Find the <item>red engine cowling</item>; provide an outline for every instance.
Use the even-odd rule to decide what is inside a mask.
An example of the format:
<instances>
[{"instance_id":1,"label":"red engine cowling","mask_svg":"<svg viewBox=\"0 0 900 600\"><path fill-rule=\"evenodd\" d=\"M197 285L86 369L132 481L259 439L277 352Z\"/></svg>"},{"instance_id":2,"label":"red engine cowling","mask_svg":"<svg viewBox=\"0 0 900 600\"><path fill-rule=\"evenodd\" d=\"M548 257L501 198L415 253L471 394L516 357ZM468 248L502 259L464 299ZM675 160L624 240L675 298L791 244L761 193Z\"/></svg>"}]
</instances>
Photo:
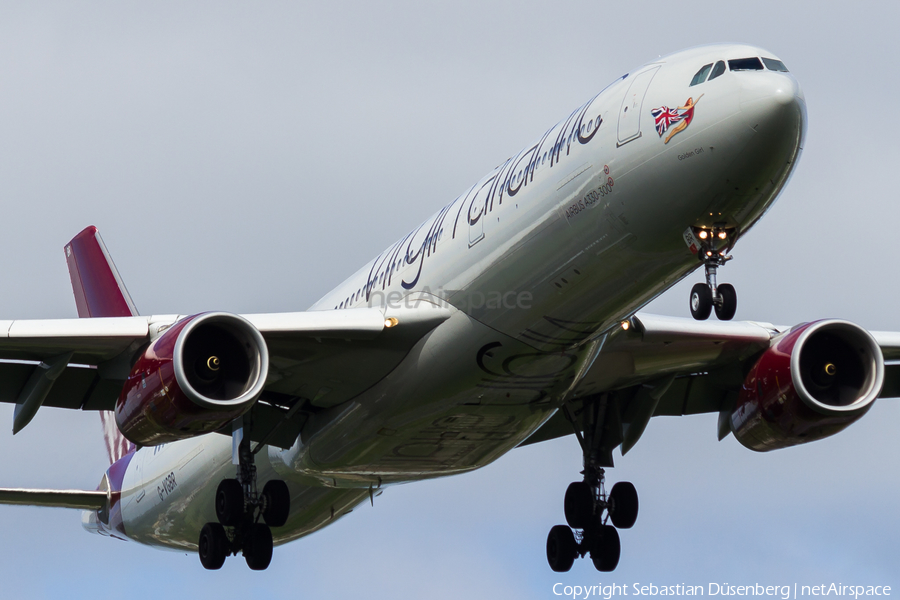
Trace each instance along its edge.
<instances>
[{"instance_id":1,"label":"red engine cowling","mask_svg":"<svg viewBox=\"0 0 900 600\"><path fill-rule=\"evenodd\" d=\"M752 450L767 451L818 440L839 432L867 412L880 392L884 381L884 362L880 347L866 330L847 321L823 320L795 327L761 356L748 374L742 387L736 407L731 417L731 428L739 442Z\"/></svg>"},{"instance_id":2,"label":"red engine cowling","mask_svg":"<svg viewBox=\"0 0 900 600\"><path fill-rule=\"evenodd\" d=\"M246 319L229 313L205 313L181 319L153 342L135 363L117 402L115 414L118 427L126 438L139 445L156 445L215 431L247 412L262 393L268 369L268 355L266 343L259 331Z\"/></svg>"}]
</instances>

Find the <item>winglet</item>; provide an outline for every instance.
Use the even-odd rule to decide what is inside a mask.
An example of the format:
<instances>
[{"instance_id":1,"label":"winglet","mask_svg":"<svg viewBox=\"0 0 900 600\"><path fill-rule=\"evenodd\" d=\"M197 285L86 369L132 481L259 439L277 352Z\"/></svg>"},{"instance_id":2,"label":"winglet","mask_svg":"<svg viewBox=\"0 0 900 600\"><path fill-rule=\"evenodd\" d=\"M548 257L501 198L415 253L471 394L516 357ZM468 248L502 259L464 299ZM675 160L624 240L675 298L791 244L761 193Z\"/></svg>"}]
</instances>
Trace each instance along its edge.
<instances>
[{"instance_id":1,"label":"winglet","mask_svg":"<svg viewBox=\"0 0 900 600\"><path fill-rule=\"evenodd\" d=\"M138 312L95 226L89 226L74 237L64 248L79 317L106 317L137 316Z\"/></svg>"}]
</instances>

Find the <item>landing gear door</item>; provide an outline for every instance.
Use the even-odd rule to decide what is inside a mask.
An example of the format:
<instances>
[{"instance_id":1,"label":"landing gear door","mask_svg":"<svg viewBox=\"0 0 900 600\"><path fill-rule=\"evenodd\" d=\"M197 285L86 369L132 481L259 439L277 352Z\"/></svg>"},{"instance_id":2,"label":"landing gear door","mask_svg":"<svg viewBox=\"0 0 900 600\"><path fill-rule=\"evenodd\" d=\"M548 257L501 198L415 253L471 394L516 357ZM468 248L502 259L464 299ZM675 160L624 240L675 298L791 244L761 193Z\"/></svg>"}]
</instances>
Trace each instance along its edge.
<instances>
[{"instance_id":1,"label":"landing gear door","mask_svg":"<svg viewBox=\"0 0 900 600\"><path fill-rule=\"evenodd\" d=\"M643 101L652 79L660 67L659 65L654 65L640 72L633 77L620 107L618 122L618 142L617 146L621 146L641 136L640 125Z\"/></svg>"}]
</instances>

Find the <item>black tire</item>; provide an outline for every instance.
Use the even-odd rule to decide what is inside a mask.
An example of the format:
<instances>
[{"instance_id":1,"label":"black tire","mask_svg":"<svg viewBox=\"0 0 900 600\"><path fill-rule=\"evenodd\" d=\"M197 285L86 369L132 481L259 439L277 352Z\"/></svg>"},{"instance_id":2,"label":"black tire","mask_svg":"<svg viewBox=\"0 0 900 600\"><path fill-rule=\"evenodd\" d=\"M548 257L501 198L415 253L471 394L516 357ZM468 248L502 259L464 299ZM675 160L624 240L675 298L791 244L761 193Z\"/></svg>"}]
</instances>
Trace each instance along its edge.
<instances>
[{"instance_id":1,"label":"black tire","mask_svg":"<svg viewBox=\"0 0 900 600\"><path fill-rule=\"evenodd\" d=\"M718 286L717 291L722 300L721 306L716 304L715 309L716 315L719 320L728 321L732 319L735 315L737 307L737 295L733 285L725 283Z\"/></svg>"},{"instance_id":2,"label":"black tire","mask_svg":"<svg viewBox=\"0 0 900 600\"><path fill-rule=\"evenodd\" d=\"M271 527L279 527L284 526L289 516L290 504L290 495L288 487L284 481L280 480L270 480L263 488L262 495L265 501L265 509L263 516L266 523Z\"/></svg>"},{"instance_id":3,"label":"black tire","mask_svg":"<svg viewBox=\"0 0 900 600\"><path fill-rule=\"evenodd\" d=\"M618 564L621 551L619 536L616 528L610 525L601 525L599 528L599 534L591 551L591 558L596 570L604 572L610 572L614 570Z\"/></svg>"},{"instance_id":4,"label":"black tire","mask_svg":"<svg viewBox=\"0 0 900 600\"><path fill-rule=\"evenodd\" d=\"M220 523L225 526L235 526L240 523L244 515L244 496L243 489L239 481L235 479L226 479L219 483L217 490L215 500L216 515Z\"/></svg>"},{"instance_id":5,"label":"black tire","mask_svg":"<svg viewBox=\"0 0 900 600\"><path fill-rule=\"evenodd\" d=\"M546 549L548 562L552 570L556 572L566 572L570 570L577 555L577 545L572 530L568 527L564 525L558 525L551 528L547 540Z\"/></svg>"},{"instance_id":6,"label":"black tire","mask_svg":"<svg viewBox=\"0 0 900 600\"><path fill-rule=\"evenodd\" d=\"M252 523L247 528L244 538L244 542L242 551L248 566L252 570L265 570L269 565L271 561L273 552L273 540L270 528L266 524Z\"/></svg>"},{"instance_id":7,"label":"black tire","mask_svg":"<svg viewBox=\"0 0 900 600\"><path fill-rule=\"evenodd\" d=\"M228 554L229 548L229 543L225 533L224 527L219 523L207 523L201 530L198 546L198 551L201 562L204 568L210 570L217 570L222 567Z\"/></svg>"},{"instance_id":8,"label":"black tire","mask_svg":"<svg viewBox=\"0 0 900 600\"><path fill-rule=\"evenodd\" d=\"M583 529L590 525L592 518L594 505L593 494L589 485L585 482L573 482L568 487L565 495L564 504L564 509L566 520L570 527L578 529Z\"/></svg>"},{"instance_id":9,"label":"black tire","mask_svg":"<svg viewBox=\"0 0 900 600\"><path fill-rule=\"evenodd\" d=\"M631 528L637 520L639 505L637 492L633 484L629 482L618 482L613 487L610 493L609 498L610 505L609 512L613 525L618 528L625 529Z\"/></svg>"},{"instance_id":10,"label":"black tire","mask_svg":"<svg viewBox=\"0 0 900 600\"><path fill-rule=\"evenodd\" d=\"M693 318L700 321L708 319L711 313L713 307L711 291L706 283L698 283L693 286L690 296L690 308Z\"/></svg>"}]
</instances>

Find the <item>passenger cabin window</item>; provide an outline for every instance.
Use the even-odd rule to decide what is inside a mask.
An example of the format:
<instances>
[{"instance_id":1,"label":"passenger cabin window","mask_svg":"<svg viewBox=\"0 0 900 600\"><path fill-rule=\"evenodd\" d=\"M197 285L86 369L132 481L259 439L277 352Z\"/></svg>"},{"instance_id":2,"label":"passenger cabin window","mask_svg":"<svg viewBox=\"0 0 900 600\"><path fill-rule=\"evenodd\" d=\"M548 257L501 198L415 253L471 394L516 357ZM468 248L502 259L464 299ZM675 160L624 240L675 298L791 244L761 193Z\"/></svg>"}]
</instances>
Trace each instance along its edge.
<instances>
[{"instance_id":1,"label":"passenger cabin window","mask_svg":"<svg viewBox=\"0 0 900 600\"><path fill-rule=\"evenodd\" d=\"M764 57L762 60L766 67L768 69L772 71L787 72L788 70L782 61L774 59Z\"/></svg>"},{"instance_id":2,"label":"passenger cabin window","mask_svg":"<svg viewBox=\"0 0 900 600\"><path fill-rule=\"evenodd\" d=\"M735 71L763 70L763 66L759 58L755 57L746 58L731 60L728 61L730 70Z\"/></svg>"},{"instance_id":3,"label":"passenger cabin window","mask_svg":"<svg viewBox=\"0 0 900 600\"><path fill-rule=\"evenodd\" d=\"M726 68L724 61L718 61L713 68L708 81L711 81L716 78L720 76L725 72Z\"/></svg>"},{"instance_id":4,"label":"passenger cabin window","mask_svg":"<svg viewBox=\"0 0 900 600\"><path fill-rule=\"evenodd\" d=\"M710 63L702 67L695 75L691 81L690 86L694 86L705 82L713 65L714 64Z\"/></svg>"}]
</instances>

